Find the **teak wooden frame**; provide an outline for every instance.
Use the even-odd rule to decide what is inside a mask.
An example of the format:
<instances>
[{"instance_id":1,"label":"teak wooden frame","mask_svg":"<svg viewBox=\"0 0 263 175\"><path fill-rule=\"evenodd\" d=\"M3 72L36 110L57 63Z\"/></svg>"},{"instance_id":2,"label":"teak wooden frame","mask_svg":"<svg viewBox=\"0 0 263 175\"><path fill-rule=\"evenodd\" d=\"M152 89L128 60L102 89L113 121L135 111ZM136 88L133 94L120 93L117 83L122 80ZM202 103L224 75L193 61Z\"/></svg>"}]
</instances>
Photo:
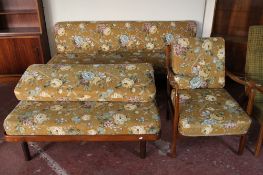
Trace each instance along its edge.
<instances>
[{"instance_id":1,"label":"teak wooden frame","mask_svg":"<svg viewBox=\"0 0 263 175\"><path fill-rule=\"evenodd\" d=\"M237 76L229 72L227 72L228 77L229 77L236 82L237 82L242 85L247 85L246 92L246 93L249 97L247 108L247 112L248 114L253 116L253 109L256 92L257 91L263 94L263 85L259 84L258 84L252 80L246 80L246 76L245 75L239 76ZM263 123L259 122L260 126L260 127L256 143L254 155L257 157L259 156L260 151L263 141Z\"/></svg>"},{"instance_id":2,"label":"teak wooden frame","mask_svg":"<svg viewBox=\"0 0 263 175\"><path fill-rule=\"evenodd\" d=\"M178 130L178 126L180 114L180 113L176 111L179 111L179 92L178 83L177 85L175 81L173 81L172 71L170 67L170 63L171 45L167 45L166 50L166 57L167 77L167 100L168 98L167 104L167 119L170 119L170 115L172 115L172 138L171 149L170 153L167 154L172 157L176 157L176 149L177 137L179 133ZM252 112L254 99L254 95L253 82L251 82L243 80L227 71L226 70L226 75L234 81L242 85L246 86L246 93L249 97L248 104L246 110L247 114L250 116ZM247 138L247 134L242 134L244 135L240 135L240 141L238 150L237 154L242 155L244 150ZM171 97L171 92L172 88L175 89L175 93L174 102L172 102Z\"/></svg>"},{"instance_id":3,"label":"teak wooden frame","mask_svg":"<svg viewBox=\"0 0 263 175\"><path fill-rule=\"evenodd\" d=\"M31 135L8 135L4 132L4 137L5 141L10 142L21 142L21 146L23 151L25 160L27 161L31 160L30 151L29 152L28 142L68 142L89 141L93 141L102 142L106 141L125 142L139 142L140 148L140 158L143 158L142 159L146 157L146 142L149 141L154 141L159 139L160 138L160 134L156 134L150 135L151 134L137 135Z\"/></svg>"}]
</instances>

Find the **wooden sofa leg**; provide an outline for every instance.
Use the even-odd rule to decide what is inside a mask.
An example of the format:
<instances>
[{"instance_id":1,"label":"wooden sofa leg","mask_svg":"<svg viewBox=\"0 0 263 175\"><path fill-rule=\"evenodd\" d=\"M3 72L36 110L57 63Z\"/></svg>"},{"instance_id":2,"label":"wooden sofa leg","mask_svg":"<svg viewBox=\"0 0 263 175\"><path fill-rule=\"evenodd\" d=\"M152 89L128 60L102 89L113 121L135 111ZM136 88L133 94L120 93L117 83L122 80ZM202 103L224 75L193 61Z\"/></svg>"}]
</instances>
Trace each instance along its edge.
<instances>
[{"instance_id":1,"label":"wooden sofa leg","mask_svg":"<svg viewBox=\"0 0 263 175\"><path fill-rule=\"evenodd\" d=\"M146 156L146 141L145 140L141 140L140 143L140 158L144 159Z\"/></svg>"},{"instance_id":2,"label":"wooden sofa leg","mask_svg":"<svg viewBox=\"0 0 263 175\"><path fill-rule=\"evenodd\" d=\"M263 138L263 124L261 124L260 131L257 139L255 152L255 156L258 157L259 155L262 144Z\"/></svg>"},{"instance_id":3,"label":"wooden sofa leg","mask_svg":"<svg viewBox=\"0 0 263 175\"><path fill-rule=\"evenodd\" d=\"M238 155L242 155L245 147L247 136L246 134L242 135L241 134L240 140L238 152Z\"/></svg>"},{"instance_id":4,"label":"wooden sofa leg","mask_svg":"<svg viewBox=\"0 0 263 175\"><path fill-rule=\"evenodd\" d=\"M30 153L29 149L28 144L27 142L22 142L21 145L24 155L25 160L28 161L31 159Z\"/></svg>"}]
</instances>

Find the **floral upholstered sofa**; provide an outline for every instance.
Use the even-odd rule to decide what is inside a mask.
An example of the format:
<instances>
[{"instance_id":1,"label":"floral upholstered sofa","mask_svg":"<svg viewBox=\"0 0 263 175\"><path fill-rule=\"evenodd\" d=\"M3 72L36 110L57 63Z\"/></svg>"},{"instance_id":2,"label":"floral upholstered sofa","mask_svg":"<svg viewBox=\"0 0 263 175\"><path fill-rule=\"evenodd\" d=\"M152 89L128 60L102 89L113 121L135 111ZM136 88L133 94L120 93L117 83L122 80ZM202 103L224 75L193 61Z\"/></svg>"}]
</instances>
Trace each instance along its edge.
<instances>
[{"instance_id":1,"label":"floral upholstered sofa","mask_svg":"<svg viewBox=\"0 0 263 175\"><path fill-rule=\"evenodd\" d=\"M14 91L18 100L21 100L15 108L5 119L4 124L6 141L14 142L21 141L25 150L26 160L30 159L27 143L29 141L101 141L136 141L140 142L140 154L143 159L145 157L146 141L153 141L159 139L160 127L160 119L158 110L155 103L156 88L155 87L153 66L148 63L138 63L136 64L60 64L31 65L22 76Z\"/></svg>"},{"instance_id":2,"label":"floral upholstered sofa","mask_svg":"<svg viewBox=\"0 0 263 175\"><path fill-rule=\"evenodd\" d=\"M180 37L192 37L196 36L196 23L193 21L167 21L163 22L157 21L146 21L142 22L128 21L118 22L114 21L102 22L86 22L60 22L55 25L55 39L57 54L48 62L52 64L96 64L119 63L138 63L147 62L153 64L156 72L163 73L165 69L165 46Z\"/></svg>"}]
</instances>

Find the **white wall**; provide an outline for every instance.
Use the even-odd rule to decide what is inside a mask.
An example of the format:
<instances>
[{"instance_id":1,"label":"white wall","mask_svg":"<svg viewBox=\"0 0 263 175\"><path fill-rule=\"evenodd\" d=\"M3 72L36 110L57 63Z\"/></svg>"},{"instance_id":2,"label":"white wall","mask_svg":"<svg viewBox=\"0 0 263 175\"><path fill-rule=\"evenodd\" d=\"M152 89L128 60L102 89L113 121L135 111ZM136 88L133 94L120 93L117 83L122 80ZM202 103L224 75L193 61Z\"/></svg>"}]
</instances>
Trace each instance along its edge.
<instances>
[{"instance_id":1,"label":"white wall","mask_svg":"<svg viewBox=\"0 0 263 175\"><path fill-rule=\"evenodd\" d=\"M53 27L56 22L61 21L102 21L125 20L189 20L193 20L197 21L198 25L198 34L200 37L203 33L203 27L206 31L206 36L211 28L209 25L209 18L208 21L208 27L202 25L205 18L206 10L211 8L206 7L207 5L212 6L215 4L211 3L207 3L207 1L215 1L213 0L43 0L43 3L45 10L46 23L48 32L52 56L54 53L54 42Z\"/></svg>"}]
</instances>

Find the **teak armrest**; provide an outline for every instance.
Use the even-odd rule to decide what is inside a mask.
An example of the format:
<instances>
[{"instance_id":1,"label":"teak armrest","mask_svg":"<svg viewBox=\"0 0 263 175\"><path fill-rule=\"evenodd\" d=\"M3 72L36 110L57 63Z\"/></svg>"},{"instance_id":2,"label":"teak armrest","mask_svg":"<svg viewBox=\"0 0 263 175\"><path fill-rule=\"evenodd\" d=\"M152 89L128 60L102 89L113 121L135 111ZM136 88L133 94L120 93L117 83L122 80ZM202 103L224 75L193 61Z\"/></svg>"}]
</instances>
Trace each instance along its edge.
<instances>
[{"instance_id":1,"label":"teak armrest","mask_svg":"<svg viewBox=\"0 0 263 175\"><path fill-rule=\"evenodd\" d=\"M263 85L255 82L256 81L250 80L245 78L245 76L238 76L234 74L227 70L226 71L226 76L227 76L234 81L238 83L247 87L249 89L247 90L255 89L259 91L261 93L263 93Z\"/></svg>"},{"instance_id":2,"label":"teak armrest","mask_svg":"<svg viewBox=\"0 0 263 175\"><path fill-rule=\"evenodd\" d=\"M234 81L239 84L246 86L248 83L245 79L245 77L243 76L238 76L234 74L227 70L226 71L226 76L227 76Z\"/></svg>"}]
</instances>

